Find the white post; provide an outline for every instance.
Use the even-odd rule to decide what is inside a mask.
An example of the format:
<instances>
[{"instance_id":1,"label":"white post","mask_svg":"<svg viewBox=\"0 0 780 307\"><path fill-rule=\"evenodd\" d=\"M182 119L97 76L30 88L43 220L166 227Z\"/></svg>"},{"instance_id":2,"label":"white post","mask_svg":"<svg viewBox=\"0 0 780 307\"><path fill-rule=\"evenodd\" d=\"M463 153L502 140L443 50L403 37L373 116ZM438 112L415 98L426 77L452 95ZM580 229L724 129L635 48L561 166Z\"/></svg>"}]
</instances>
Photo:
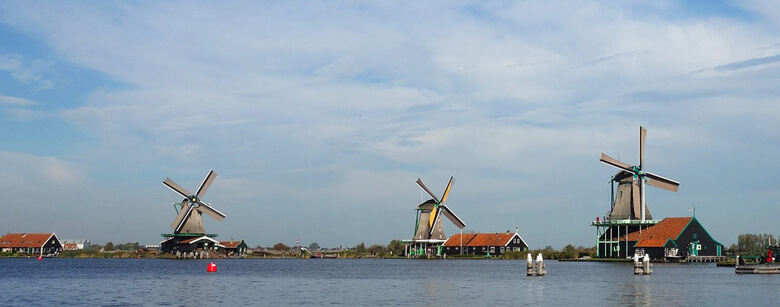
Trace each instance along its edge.
<instances>
[{"instance_id":1,"label":"white post","mask_svg":"<svg viewBox=\"0 0 780 307\"><path fill-rule=\"evenodd\" d=\"M541 276L545 275L546 272L544 263L543 258L541 253L540 252L537 256L536 262L537 276Z\"/></svg>"}]
</instances>

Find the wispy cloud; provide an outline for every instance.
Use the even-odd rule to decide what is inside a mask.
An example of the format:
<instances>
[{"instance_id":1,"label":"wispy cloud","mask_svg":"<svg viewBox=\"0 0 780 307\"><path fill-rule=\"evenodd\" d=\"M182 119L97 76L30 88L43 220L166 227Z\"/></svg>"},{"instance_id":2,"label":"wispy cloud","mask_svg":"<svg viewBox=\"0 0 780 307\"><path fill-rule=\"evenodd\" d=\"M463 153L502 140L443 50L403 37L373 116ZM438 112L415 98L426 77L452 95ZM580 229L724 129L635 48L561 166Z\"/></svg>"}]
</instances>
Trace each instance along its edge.
<instances>
[{"instance_id":1,"label":"wispy cloud","mask_svg":"<svg viewBox=\"0 0 780 307\"><path fill-rule=\"evenodd\" d=\"M49 79L45 75L51 65L51 62L36 59L26 63L21 55L15 54L0 54L0 70L2 70L10 72L13 78L23 84L32 84L41 89L48 89L53 87L54 83Z\"/></svg>"},{"instance_id":2,"label":"wispy cloud","mask_svg":"<svg viewBox=\"0 0 780 307\"><path fill-rule=\"evenodd\" d=\"M32 101L27 99L16 97L0 95L0 105L6 104L4 105L23 106L27 106L35 104L36 103Z\"/></svg>"}]
</instances>

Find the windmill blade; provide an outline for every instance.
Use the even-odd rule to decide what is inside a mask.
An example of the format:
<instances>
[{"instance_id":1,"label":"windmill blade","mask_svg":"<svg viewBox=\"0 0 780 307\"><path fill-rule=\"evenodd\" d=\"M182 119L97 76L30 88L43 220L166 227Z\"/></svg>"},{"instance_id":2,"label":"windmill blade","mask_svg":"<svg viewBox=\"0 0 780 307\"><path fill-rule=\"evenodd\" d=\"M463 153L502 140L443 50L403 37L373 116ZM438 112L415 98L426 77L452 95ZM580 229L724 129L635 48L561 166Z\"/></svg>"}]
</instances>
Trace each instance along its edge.
<instances>
[{"instance_id":1,"label":"windmill blade","mask_svg":"<svg viewBox=\"0 0 780 307\"><path fill-rule=\"evenodd\" d=\"M641 197L640 193L639 180L642 180L640 179L633 181L631 189L632 189L632 197L631 201L633 209L634 217L634 218L639 219L641 216Z\"/></svg>"},{"instance_id":2,"label":"windmill blade","mask_svg":"<svg viewBox=\"0 0 780 307\"><path fill-rule=\"evenodd\" d=\"M465 227L465 223L446 206L442 205L440 211L442 211L442 214L446 217L454 224L460 229L462 229Z\"/></svg>"},{"instance_id":3,"label":"windmill blade","mask_svg":"<svg viewBox=\"0 0 780 307\"><path fill-rule=\"evenodd\" d=\"M187 210L188 209L184 207L188 205L188 201L186 198L185 200L181 202L181 208L178 213L176 218L174 220L171 225L171 227L175 229L179 225L186 214Z\"/></svg>"},{"instance_id":4,"label":"windmill blade","mask_svg":"<svg viewBox=\"0 0 780 307\"><path fill-rule=\"evenodd\" d=\"M606 155L607 154L602 153L601 156L600 161L606 164L610 165L619 169L624 170L631 173L635 173L635 172L632 166L628 164L619 161Z\"/></svg>"},{"instance_id":5,"label":"windmill blade","mask_svg":"<svg viewBox=\"0 0 780 307\"><path fill-rule=\"evenodd\" d=\"M201 201L199 201L199 205L198 209L199 211L207 214L218 221L222 221L226 216L222 213L212 207L208 204Z\"/></svg>"},{"instance_id":6,"label":"windmill blade","mask_svg":"<svg viewBox=\"0 0 780 307\"><path fill-rule=\"evenodd\" d=\"M433 226L438 216L440 210L438 210L438 204L434 204L434 208L433 206L431 213L429 215L429 230L432 229Z\"/></svg>"},{"instance_id":7,"label":"windmill blade","mask_svg":"<svg viewBox=\"0 0 780 307\"><path fill-rule=\"evenodd\" d=\"M188 208L186 212L179 221L179 223L175 226L174 233L178 233L184 225L191 214L195 206L191 204L188 203ZM185 212L183 209L181 212L180 210L180 216L182 212ZM176 219L179 219L178 215Z\"/></svg>"},{"instance_id":8,"label":"windmill blade","mask_svg":"<svg viewBox=\"0 0 780 307\"><path fill-rule=\"evenodd\" d=\"M200 186L195 195L197 198L201 198L203 194L204 194L216 177L216 173L212 170L211 169Z\"/></svg>"},{"instance_id":9,"label":"windmill blade","mask_svg":"<svg viewBox=\"0 0 780 307\"><path fill-rule=\"evenodd\" d=\"M679 182L657 175L652 173L646 172L645 177L651 179L647 181L647 184L652 186L670 191L677 192L679 186Z\"/></svg>"},{"instance_id":10,"label":"windmill blade","mask_svg":"<svg viewBox=\"0 0 780 307\"><path fill-rule=\"evenodd\" d=\"M420 178L418 178L418 179L416 182L419 186L431 196L437 204L440 203L440 202L437 196L434 194L425 186Z\"/></svg>"},{"instance_id":11,"label":"windmill blade","mask_svg":"<svg viewBox=\"0 0 780 307\"><path fill-rule=\"evenodd\" d=\"M445 203L451 188L452 183L454 178L455 177L451 176L446 187L440 203L440 204L444 204Z\"/></svg>"},{"instance_id":12,"label":"windmill blade","mask_svg":"<svg viewBox=\"0 0 780 307\"><path fill-rule=\"evenodd\" d=\"M439 205L435 205L430 215L429 226L428 233L429 237L432 235L435 229L436 222L438 221L442 210L437 210Z\"/></svg>"},{"instance_id":13,"label":"windmill blade","mask_svg":"<svg viewBox=\"0 0 780 307\"><path fill-rule=\"evenodd\" d=\"M647 131L644 127L640 126L640 161L639 163L640 169L644 169L644 147L646 136Z\"/></svg>"},{"instance_id":14,"label":"windmill blade","mask_svg":"<svg viewBox=\"0 0 780 307\"><path fill-rule=\"evenodd\" d=\"M178 185L170 179L166 178L163 182L163 184L175 192L188 199L191 195L188 191Z\"/></svg>"}]
</instances>

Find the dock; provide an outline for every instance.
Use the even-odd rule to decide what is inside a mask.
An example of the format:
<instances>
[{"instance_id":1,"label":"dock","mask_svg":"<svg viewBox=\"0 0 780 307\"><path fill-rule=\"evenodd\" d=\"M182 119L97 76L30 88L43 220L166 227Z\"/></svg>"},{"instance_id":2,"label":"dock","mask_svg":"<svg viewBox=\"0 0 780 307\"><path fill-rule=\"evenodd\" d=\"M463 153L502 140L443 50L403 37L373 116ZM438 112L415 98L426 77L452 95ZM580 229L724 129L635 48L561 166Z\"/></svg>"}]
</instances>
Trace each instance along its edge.
<instances>
[{"instance_id":1,"label":"dock","mask_svg":"<svg viewBox=\"0 0 780 307\"><path fill-rule=\"evenodd\" d=\"M735 273L738 274L780 274L780 265L776 264L758 264L752 265L739 265L735 266Z\"/></svg>"},{"instance_id":2,"label":"dock","mask_svg":"<svg viewBox=\"0 0 780 307\"><path fill-rule=\"evenodd\" d=\"M726 256L689 256L686 258L686 262L719 262L727 260L729 258Z\"/></svg>"}]
</instances>

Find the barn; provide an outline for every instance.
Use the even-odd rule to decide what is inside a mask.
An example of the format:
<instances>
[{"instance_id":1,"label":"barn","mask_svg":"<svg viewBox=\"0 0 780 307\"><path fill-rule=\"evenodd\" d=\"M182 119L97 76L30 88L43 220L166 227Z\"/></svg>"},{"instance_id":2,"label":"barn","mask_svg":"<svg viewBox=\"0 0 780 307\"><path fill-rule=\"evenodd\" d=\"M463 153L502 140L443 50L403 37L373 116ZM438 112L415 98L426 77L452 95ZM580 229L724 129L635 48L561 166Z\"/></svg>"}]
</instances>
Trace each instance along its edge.
<instances>
[{"instance_id":1,"label":"barn","mask_svg":"<svg viewBox=\"0 0 780 307\"><path fill-rule=\"evenodd\" d=\"M723 251L723 245L710 236L706 230L695 217L672 217L665 219L643 231L630 233L622 239L632 245L635 253L641 255L647 254L652 259L681 259L690 256L721 256Z\"/></svg>"},{"instance_id":2,"label":"barn","mask_svg":"<svg viewBox=\"0 0 780 307\"><path fill-rule=\"evenodd\" d=\"M442 250L442 254L449 256L465 254L474 255L484 255L499 256L508 251L524 251L528 249L528 245L524 240L517 232L513 233L508 231L505 233L484 233L458 234L451 236L444 244Z\"/></svg>"}]
</instances>

